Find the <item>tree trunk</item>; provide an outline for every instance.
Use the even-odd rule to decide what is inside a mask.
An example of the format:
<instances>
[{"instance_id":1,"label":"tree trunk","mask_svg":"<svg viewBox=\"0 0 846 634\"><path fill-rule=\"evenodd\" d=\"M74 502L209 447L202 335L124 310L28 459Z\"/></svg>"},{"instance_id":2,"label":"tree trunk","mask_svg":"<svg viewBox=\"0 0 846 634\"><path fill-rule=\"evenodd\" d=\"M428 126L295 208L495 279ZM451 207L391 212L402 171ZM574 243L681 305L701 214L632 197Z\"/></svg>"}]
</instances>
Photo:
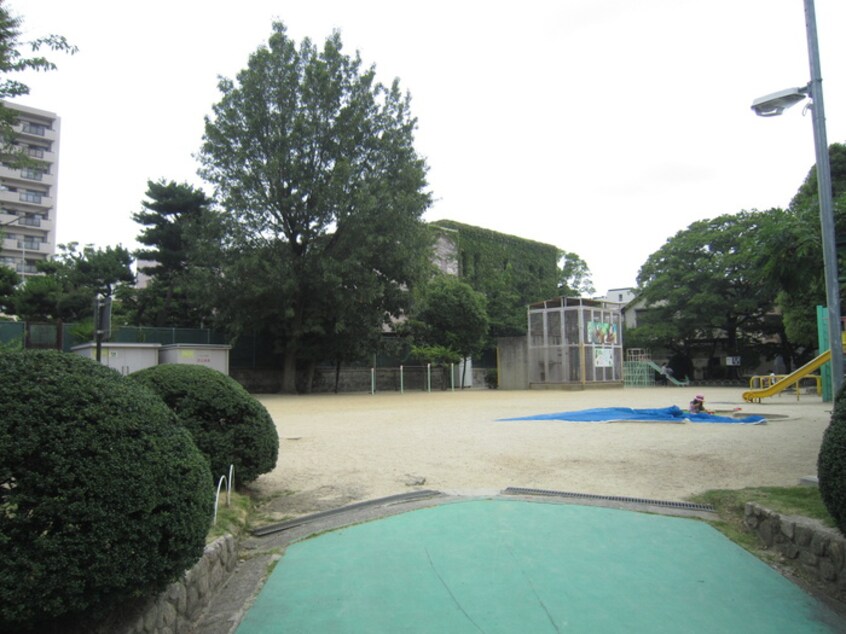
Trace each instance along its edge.
<instances>
[{"instance_id":1,"label":"tree trunk","mask_svg":"<svg viewBox=\"0 0 846 634\"><path fill-rule=\"evenodd\" d=\"M341 367L341 363L340 359L336 361L335 375L334 392L336 395L339 390L340 375Z\"/></svg>"},{"instance_id":2,"label":"tree trunk","mask_svg":"<svg viewBox=\"0 0 846 634\"><path fill-rule=\"evenodd\" d=\"M292 394L296 393L296 347L290 343L285 350L283 360L282 393L288 394Z\"/></svg>"}]
</instances>

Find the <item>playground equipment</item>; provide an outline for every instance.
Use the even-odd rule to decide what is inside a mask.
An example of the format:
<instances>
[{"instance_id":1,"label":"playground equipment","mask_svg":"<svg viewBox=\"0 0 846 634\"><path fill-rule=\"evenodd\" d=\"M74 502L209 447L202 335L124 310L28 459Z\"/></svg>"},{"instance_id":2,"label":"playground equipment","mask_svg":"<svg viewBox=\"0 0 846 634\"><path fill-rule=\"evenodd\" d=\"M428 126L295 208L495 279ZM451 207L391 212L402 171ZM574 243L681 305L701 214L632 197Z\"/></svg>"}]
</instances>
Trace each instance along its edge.
<instances>
[{"instance_id":1,"label":"playground equipment","mask_svg":"<svg viewBox=\"0 0 846 634\"><path fill-rule=\"evenodd\" d=\"M756 389L751 389L743 393L743 399L748 402L761 402L762 398L773 396L795 386L797 391L797 399L799 392L799 383L804 379L811 377L817 379L817 385L819 385L819 377L812 374L817 370L830 361L831 355L831 350L826 350L825 352L799 368L793 372L776 380L769 385Z\"/></svg>"},{"instance_id":2,"label":"playground equipment","mask_svg":"<svg viewBox=\"0 0 846 634\"><path fill-rule=\"evenodd\" d=\"M651 360L651 355L648 350L637 348L633 348L626 351L626 360L624 368L624 379L626 387L649 387L655 385L655 374L661 374L661 368ZM681 381L672 376L668 375L666 377L671 384L678 386L688 386L689 380Z\"/></svg>"},{"instance_id":3,"label":"playground equipment","mask_svg":"<svg viewBox=\"0 0 846 634\"><path fill-rule=\"evenodd\" d=\"M655 385L655 372L648 367L647 362L650 361L650 354L648 350L637 348L633 348L626 351L626 360L624 366L624 383L626 387L650 387Z\"/></svg>"}]
</instances>

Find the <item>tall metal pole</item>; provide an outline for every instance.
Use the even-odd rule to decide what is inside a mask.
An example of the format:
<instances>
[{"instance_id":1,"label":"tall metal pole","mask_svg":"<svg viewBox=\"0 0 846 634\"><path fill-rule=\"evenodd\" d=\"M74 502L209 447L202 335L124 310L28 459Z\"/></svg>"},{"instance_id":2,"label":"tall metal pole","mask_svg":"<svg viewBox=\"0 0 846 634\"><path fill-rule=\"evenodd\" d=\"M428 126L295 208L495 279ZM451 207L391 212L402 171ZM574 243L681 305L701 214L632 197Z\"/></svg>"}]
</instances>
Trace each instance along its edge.
<instances>
[{"instance_id":1,"label":"tall metal pole","mask_svg":"<svg viewBox=\"0 0 846 634\"><path fill-rule=\"evenodd\" d=\"M844 364L841 340L840 301L835 233L832 198L831 176L826 129L814 0L804 0L811 79L809 86L810 96L813 102L812 107L820 213L828 318L829 341L831 352L831 377L833 393L832 398L836 397L843 382Z\"/></svg>"}]
</instances>

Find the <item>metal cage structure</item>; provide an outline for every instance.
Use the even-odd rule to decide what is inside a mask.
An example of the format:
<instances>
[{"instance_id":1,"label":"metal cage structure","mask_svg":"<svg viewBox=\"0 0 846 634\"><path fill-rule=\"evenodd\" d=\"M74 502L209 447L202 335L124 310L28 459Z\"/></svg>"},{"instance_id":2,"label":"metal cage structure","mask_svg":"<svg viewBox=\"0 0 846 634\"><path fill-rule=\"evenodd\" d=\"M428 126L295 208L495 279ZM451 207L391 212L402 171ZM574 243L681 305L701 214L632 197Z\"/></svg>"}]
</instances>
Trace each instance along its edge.
<instances>
[{"instance_id":1,"label":"metal cage structure","mask_svg":"<svg viewBox=\"0 0 846 634\"><path fill-rule=\"evenodd\" d=\"M529 384L533 387L583 387L605 385L623 385L623 373L622 315L618 304L598 300L567 297L559 297L530 305L528 311L528 344Z\"/></svg>"}]
</instances>

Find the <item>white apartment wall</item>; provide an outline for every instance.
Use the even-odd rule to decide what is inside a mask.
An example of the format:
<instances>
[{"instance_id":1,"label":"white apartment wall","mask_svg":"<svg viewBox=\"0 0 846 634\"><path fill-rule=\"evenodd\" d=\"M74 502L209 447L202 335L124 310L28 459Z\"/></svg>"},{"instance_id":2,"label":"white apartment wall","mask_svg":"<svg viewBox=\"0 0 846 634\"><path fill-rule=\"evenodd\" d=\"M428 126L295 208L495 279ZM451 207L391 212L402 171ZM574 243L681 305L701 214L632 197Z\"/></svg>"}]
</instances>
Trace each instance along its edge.
<instances>
[{"instance_id":1,"label":"white apartment wall","mask_svg":"<svg viewBox=\"0 0 846 634\"><path fill-rule=\"evenodd\" d=\"M18 112L19 122L15 127L17 134L16 144L40 164L43 168L14 168L0 165L0 223L4 236L0 246L0 265L10 266L20 273L33 274L36 261L46 259L55 254L56 245L58 164L60 129L60 119L56 114L10 102L3 102L3 106Z\"/></svg>"}]
</instances>

